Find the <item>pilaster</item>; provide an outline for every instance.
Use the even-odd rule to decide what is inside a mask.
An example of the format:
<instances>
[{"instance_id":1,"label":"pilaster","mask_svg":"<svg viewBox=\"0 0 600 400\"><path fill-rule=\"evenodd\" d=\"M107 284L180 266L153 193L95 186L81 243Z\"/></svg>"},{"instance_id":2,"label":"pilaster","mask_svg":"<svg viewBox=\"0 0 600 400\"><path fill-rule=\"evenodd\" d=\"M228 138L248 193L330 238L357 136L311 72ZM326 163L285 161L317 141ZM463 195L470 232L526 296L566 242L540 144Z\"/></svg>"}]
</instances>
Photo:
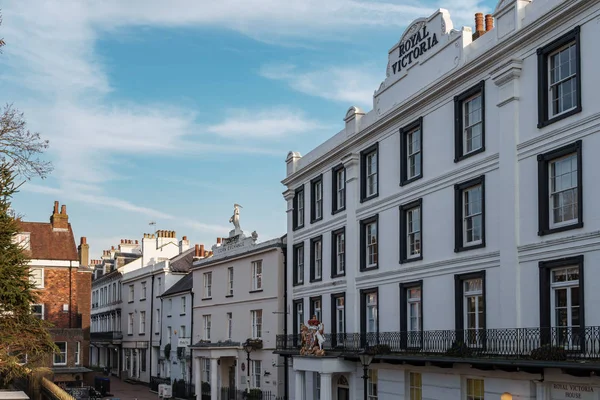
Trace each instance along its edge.
<instances>
[{"instance_id":1,"label":"pilaster","mask_svg":"<svg viewBox=\"0 0 600 400\"><path fill-rule=\"evenodd\" d=\"M306 392L305 373L304 371L296 370L295 373L295 400L306 400L305 393Z\"/></svg>"},{"instance_id":2,"label":"pilaster","mask_svg":"<svg viewBox=\"0 0 600 400\"><path fill-rule=\"evenodd\" d=\"M214 358L210 358L210 379L211 395L211 399L218 399L219 390L218 389L218 359Z\"/></svg>"}]
</instances>

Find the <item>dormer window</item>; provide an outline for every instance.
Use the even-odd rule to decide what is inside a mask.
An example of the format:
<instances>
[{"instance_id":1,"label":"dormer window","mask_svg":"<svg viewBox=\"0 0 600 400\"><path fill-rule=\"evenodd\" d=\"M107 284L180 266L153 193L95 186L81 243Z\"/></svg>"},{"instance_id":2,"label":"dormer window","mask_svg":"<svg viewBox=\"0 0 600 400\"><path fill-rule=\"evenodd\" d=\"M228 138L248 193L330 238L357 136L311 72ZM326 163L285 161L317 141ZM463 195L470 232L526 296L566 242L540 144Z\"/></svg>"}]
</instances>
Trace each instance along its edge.
<instances>
[{"instance_id":1,"label":"dormer window","mask_svg":"<svg viewBox=\"0 0 600 400\"><path fill-rule=\"evenodd\" d=\"M17 244L24 250L30 251L31 250L30 241L30 233L28 232L22 232L15 235L13 241Z\"/></svg>"}]
</instances>

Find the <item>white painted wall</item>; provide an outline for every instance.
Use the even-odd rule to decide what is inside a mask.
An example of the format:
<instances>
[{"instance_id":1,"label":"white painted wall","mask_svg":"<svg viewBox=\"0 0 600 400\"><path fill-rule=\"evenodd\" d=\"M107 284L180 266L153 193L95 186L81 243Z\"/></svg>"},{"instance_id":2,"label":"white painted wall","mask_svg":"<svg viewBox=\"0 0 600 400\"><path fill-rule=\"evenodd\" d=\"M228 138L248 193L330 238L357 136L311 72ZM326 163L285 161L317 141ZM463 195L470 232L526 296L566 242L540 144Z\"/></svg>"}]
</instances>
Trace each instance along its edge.
<instances>
[{"instance_id":1,"label":"white painted wall","mask_svg":"<svg viewBox=\"0 0 600 400\"><path fill-rule=\"evenodd\" d=\"M310 296L322 295L323 317L328 332L331 326L330 293L346 292L347 332L360 332L360 289L379 287L379 332L399 331L399 283L423 279L424 330L454 330L454 274L486 269L486 328L539 327L539 262L584 254L586 326L600 326L600 314L594 309L600 298L592 286L600 277L600 272L594 267L600 260L600 215L596 203L600 191L595 174L598 165L600 106L597 100L600 84L596 71L598 56L596 38L600 36L600 2L596 1L519 0L512 11L496 19L497 28L471 43L465 37L456 68L443 68L455 62L456 50L441 52L427 62L431 68L417 66L393 86L380 89L374 101L374 109L361 118L359 134L349 135L343 130L303 157L292 160L285 180L288 221L288 306L290 310L288 333L294 331L292 300L304 299L304 317L308 317ZM583 143L583 228L538 237L538 155L581 139ZM537 49L571 30L576 25L581 25L582 112L543 128L537 129ZM486 248L454 253L454 185L485 174ZM454 163L454 97L481 80L485 80L485 152ZM399 264L399 206L420 198L423 202L423 261ZM400 187L400 128L423 116L423 179ZM526 375L507 376L495 372L486 374L486 397L497 398L505 389L522 398L550 398L544 383L539 389ZM424 372L423 399L461 399L461 379L470 372L431 370ZM379 269L368 272L359 272L359 221L375 214L379 215ZM360 204L360 151L379 142L379 197ZM331 230L346 228L346 277L330 279ZM346 165L346 211L331 216L331 169L342 162ZM503 105L511 92L494 82L495 70L512 59L522 60L520 78L510 88L519 100ZM388 365L380 365L380 399L390 398L403 387L404 372ZM324 219L314 224L310 223L310 180L323 173L324 201ZM323 282L309 283L310 239L323 234ZM305 285L294 287L292 282L293 244L305 244ZM305 192L305 228L293 231L293 191L303 184ZM358 371L354 398L362 398L362 371ZM558 374L552 379L575 382L579 379ZM597 379L587 379L588 383L600 384ZM436 65L440 66L437 74L431 69ZM511 31L526 26L527 30Z\"/></svg>"}]
</instances>

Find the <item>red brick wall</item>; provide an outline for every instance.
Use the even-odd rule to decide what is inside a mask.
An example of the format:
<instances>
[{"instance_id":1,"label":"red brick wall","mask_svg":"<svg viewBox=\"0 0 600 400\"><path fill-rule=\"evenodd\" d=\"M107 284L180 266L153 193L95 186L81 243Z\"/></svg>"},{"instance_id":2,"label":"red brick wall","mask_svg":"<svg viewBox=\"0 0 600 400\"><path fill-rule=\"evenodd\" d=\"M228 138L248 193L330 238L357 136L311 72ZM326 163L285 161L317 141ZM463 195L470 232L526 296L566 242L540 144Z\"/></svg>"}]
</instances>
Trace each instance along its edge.
<instances>
[{"instance_id":1,"label":"red brick wall","mask_svg":"<svg viewBox=\"0 0 600 400\"><path fill-rule=\"evenodd\" d=\"M89 365L89 354L90 332L91 295L92 276L92 272L84 272L78 271L76 274L76 285L75 298L74 302L76 306L77 313L81 314L81 318L83 334L82 349L82 360L81 358L82 365L87 366Z\"/></svg>"},{"instance_id":2,"label":"red brick wall","mask_svg":"<svg viewBox=\"0 0 600 400\"><path fill-rule=\"evenodd\" d=\"M69 272L69 268L45 268L44 275L44 282L45 288L39 291L39 301L45 305L45 318L53 324L55 328L69 328L69 313L63 311L63 304L70 304L69 297L70 291Z\"/></svg>"}]
</instances>

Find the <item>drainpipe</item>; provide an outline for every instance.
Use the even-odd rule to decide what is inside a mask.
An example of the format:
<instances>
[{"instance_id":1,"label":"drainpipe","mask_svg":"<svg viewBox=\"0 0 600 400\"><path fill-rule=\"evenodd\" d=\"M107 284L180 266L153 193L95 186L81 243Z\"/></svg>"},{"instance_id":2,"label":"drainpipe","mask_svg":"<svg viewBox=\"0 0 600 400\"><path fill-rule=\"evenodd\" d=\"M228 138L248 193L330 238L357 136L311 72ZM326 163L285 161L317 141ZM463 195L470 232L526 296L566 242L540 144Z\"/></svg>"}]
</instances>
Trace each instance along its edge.
<instances>
[{"instance_id":1,"label":"drainpipe","mask_svg":"<svg viewBox=\"0 0 600 400\"><path fill-rule=\"evenodd\" d=\"M153 305L154 297L154 281L155 277L152 273L151 282L151 309L149 314L150 320L149 344L150 351L149 358L149 381L151 380L152 374L152 365L153 367L152 360L153 348L152 344L153 334L153 320L154 322L153 313L154 309Z\"/></svg>"},{"instance_id":2,"label":"drainpipe","mask_svg":"<svg viewBox=\"0 0 600 400\"><path fill-rule=\"evenodd\" d=\"M287 340L287 333L288 315L287 310L288 304L287 297L288 299L287 288L287 246L282 246L283 261L283 265L284 271L283 270L284 278L284 295L283 293L284 301L284 325L283 332L286 342ZM284 354L284 383L285 399L288 400L289 398L289 375L288 356Z\"/></svg>"},{"instance_id":3,"label":"drainpipe","mask_svg":"<svg viewBox=\"0 0 600 400\"><path fill-rule=\"evenodd\" d=\"M69 328L72 328L72 310L71 312L72 306L72 261L70 261L69 270L69 308L68 312L69 322Z\"/></svg>"},{"instance_id":4,"label":"drainpipe","mask_svg":"<svg viewBox=\"0 0 600 400\"><path fill-rule=\"evenodd\" d=\"M194 289L190 290L191 297L190 314L190 345L193 345L192 341L193 339L193 312L194 298L194 294L193 290ZM195 382L193 374L194 373L193 368L194 360L193 362L193 357L190 356L190 364L189 368L190 372L189 383L190 381L190 392L191 390L191 385L196 383ZM189 272L187 273L191 273L193 272Z\"/></svg>"}]
</instances>

